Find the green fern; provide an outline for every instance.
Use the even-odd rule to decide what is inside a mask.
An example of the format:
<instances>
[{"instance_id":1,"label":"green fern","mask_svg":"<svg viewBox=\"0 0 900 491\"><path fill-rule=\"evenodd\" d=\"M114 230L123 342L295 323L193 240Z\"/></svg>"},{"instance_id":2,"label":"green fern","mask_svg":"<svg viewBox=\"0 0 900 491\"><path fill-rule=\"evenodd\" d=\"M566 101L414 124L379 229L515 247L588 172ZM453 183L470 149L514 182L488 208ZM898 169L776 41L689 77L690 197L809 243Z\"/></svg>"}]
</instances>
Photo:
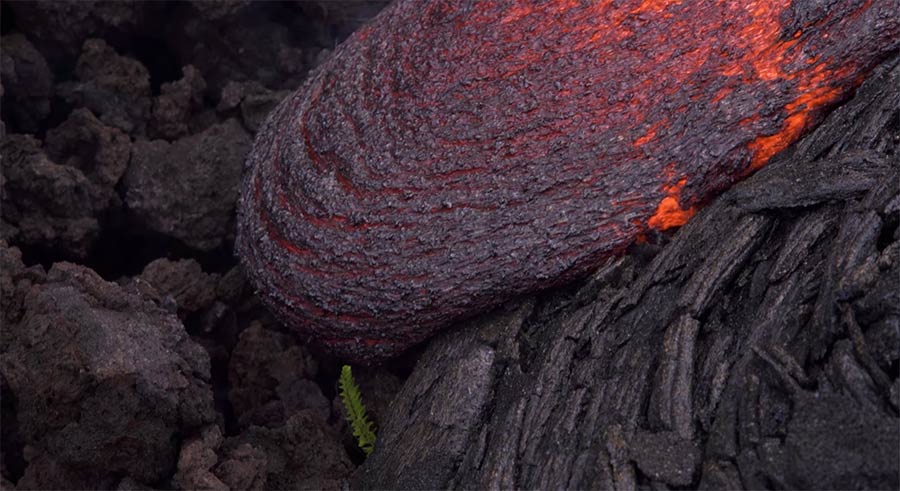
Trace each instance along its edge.
<instances>
[{"instance_id":1,"label":"green fern","mask_svg":"<svg viewBox=\"0 0 900 491\"><path fill-rule=\"evenodd\" d=\"M355 382L352 374L351 369L348 365L343 365L339 381L340 396L346 412L346 418L352 429L353 436L357 438L359 447L368 455L374 450L376 439L374 424L368 419L359 388Z\"/></svg>"}]
</instances>

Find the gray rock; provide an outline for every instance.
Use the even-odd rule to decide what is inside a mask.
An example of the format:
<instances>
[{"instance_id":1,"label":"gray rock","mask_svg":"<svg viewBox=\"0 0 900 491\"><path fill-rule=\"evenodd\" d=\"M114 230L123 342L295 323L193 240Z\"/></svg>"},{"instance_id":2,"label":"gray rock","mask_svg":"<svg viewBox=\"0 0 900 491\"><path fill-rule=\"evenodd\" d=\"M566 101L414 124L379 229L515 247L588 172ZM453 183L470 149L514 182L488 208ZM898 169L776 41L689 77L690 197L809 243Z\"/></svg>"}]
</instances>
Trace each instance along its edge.
<instances>
[{"instance_id":1,"label":"gray rock","mask_svg":"<svg viewBox=\"0 0 900 491\"><path fill-rule=\"evenodd\" d=\"M221 113L235 108L239 108L242 121L245 128L252 133L256 133L268 115L278 104L281 100L290 95L290 91L272 91L255 82L229 82L223 89L217 109Z\"/></svg>"},{"instance_id":2,"label":"gray rock","mask_svg":"<svg viewBox=\"0 0 900 491\"><path fill-rule=\"evenodd\" d=\"M170 143L160 140L140 140L134 143L132 160L124 177L125 200L130 213L140 224L158 233L178 239L198 250L207 251L219 246L231 231L229 225L233 218L240 176L244 158L250 147L250 138L235 120L228 120L201 133Z\"/></svg>"},{"instance_id":3,"label":"gray rock","mask_svg":"<svg viewBox=\"0 0 900 491\"><path fill-rule=\"evenodd\" d=\"M129 137L120 130L104 125L87 109L77 109L62 125L47 132L45 143L46 155L37 140L27 135L9 135L3 139L4 165L2 169L4 235L14 242L24 245L36 245L45 249L56 249L71 258L85 258L99 233L98 216L120 203L115 189L128 163L131 145Z\"/></svg>"},{"instance_id":4,"label":"gray rock","mask_svg":"<svg viewBox=\"0 0 900 491\"><path fill-rule=\"evenodd\" d=\"M3 95L14 101L10 106L15 127L21 132L37 132L40 122L50 113L50 98L52 94L53 76L43 56L28 40L24 35L15 33L4 36L0 39L3 49L0 55L0 76L3 80Z\"/></svg>"},{"instance_id":5,"label":"gray rock","mask_svg":"<svg viewBox=\"0 0 900 491\"><path fill-rule=\"evenodd\" d=\"M91 270L68 263L57 263L51 268L44 283L30 288L24 297L21 321L4 327L6 348L0 368L17 402L17 416L29 463L18 487L111 487L125 474L140 482L157 482L174 472L178 436L215 420L208 354L190 339L178 319L132 289L106 282Z\"/></svg>"},{"instance_id":6,"label":"gray rock","mask_svg":"<svg viewBox=\"0 0 900 491\"><path fill-rule=\"evenodd\" d=\"M655 433L643 431L639 431L630 442L632 456L640 470L653 479L662 481L673 486L685 486L690 485L697 474L702 457L700 448L691 442L683 439L676 432L663 432Z\"/></svg>"},{"instance_id":7,"label":"gray rock","mask_svg":"<svg viewBox=\"0 0 900 491\"><path fill-rule=\"evenodd\" d=\"M192 259L174 261L164 258L160 258L147 265L139 278L152 285L161 296L171 296L177 304L179 315L183 318L190 314L210 307L215 300L218 275L204 273L199 263Z\"/></svg>"},{"instance_id":8,"label":"gray rock","mask_svg":"<svg viewBox=\"0 0 900 491\"><path fill-rule=\"evenodd\" d=\"M318 370L318 362L290 336L264 328L259 322L255 322L242 332L231 357L229 368L230 391L229 398L242 426L257 425L271 427L281 426L294 412L305 409L312 411L324 420L330 415L329 403L313 380Z\"/></svg>"},{"instance_id":9,"label":"gray rock","mask_svg":"<svg viewBox=\"0 0 900 491\"><path fill-rule=\"evenodd\" d=\"M881 415L859 404L849 397L833 395L806 396L799 400L785 441L786 475L788 487L803 489L877 489L888 484L887 489L896 489L899 483L897 479L897 459L900 440L896 418Z\"/></svg>"},{"instance_id":10,"label":"gray rock","mask_svg":"<svg viewBox=\"0 0 900 491\"><path fill-rule=\"evenodd\" d=\"M131 141L127 134L116 128L105 125L87 109L81 108L73 111L65 122L56 128L49 130L44 143L47 155L56 163L77 169L82 172L91 184L88 189L96 208L100 211L110 205L113 200L118 201L115 188L127 168L131 150Z\"/></svg>"},{"instance_id":11,"label":"gray rock","mask_svg":"<svg viewBox=\"0 0 900 491\"><path fill-rule=\"evenodd\" d=\"M232 438L228 438L222 447L226 455L234 456L240 447L249 445L265 455L266 488L273 489L340 489L340 480L347 477L354 468L340 442L339 435L313 411L303 410L290 417L283 426L273 429L256 426L251 427ZM261 455L257 454L248 467L261 462ZM225 476L223 468L220 475Z\"/></svg>"},{"instance_id":12,"label":"gray rock","mask_svg":"<svg viewBox=\"0 0 900 491\"><path fill-rule=\"evenodd\" d=\"M3 326L8 326L20 320L22 314L24 297L32 285L42 283L46 276L42 266L27 267L23 264L20 250L15 247L9 247L5 241L0 238L0 309L2 313L1 321ZM0 352L5 352L8 342L6 330L0 328L0 337L3 341L0 345Z\"/></svg>"},{"instance_id":13,"label":"gray rock","mask_svg":"<svg viewBox=\"0 0 900 491\"><path fill-rule=\"evenodd\" d=\"M42 152L39 142L30 136L22 135L6 135L0 147L3 155L2 178L2 217L4 225L4 236L13 243L59 249L65 254L77 258L85 257L99 232L99 225L95 215L106 205L96 201L91 191L93 184L79 169L54 163Z\"/></svg>"},{"instance_id":14,"label":"gray rock","mask_svg":"<svg viewBox=\"0 0 900 491\"><path fill-rule=\"evenodd\" d=\"M182 446L178 463L178 469L173 479L173 483L177 489L190 490L197 490L201 489L208 490L228 490L227 486L209 470L218 462L216 451L221 445L224 438L218 426L210 426L202 431L201 435L190 439Z\"/></svg>"},{"instance_id":15,"label":"gray rock","mask_svg":"<svg viewBox=\"0 0 900 491\"><path fill-rule=\"evenodd\" d=\"M35 43L45 53L52 64L70 62L76 57L83 42L90 36L98 37L115 30L132 29L142 22L145 8L147 2L111 2L99 0L57 0L50 2L10 2L9 5L15 16L15 22L18 28L34 36Z\"/></svg>"},{"instance_id":16,"label":"gray rock","mask_svg":"<svg viewBox=\"0 0 900 491\"><path fill-rule=\"evenodd\" d=\"M78 81L61 83L57 87L58 92L69 104L86 107L99 116L100 120L109 125L114 126L130 134L143 134L145 124L151 108L151 92L149 72L138 60L120 55L102 39L90 39L84 42L82 53L78 60L75 71Z\"/></svg>"},{"instance_id":17,"label":"gray rock","mask_svg":"<svg viewBox=\"0 0 900 491\"><path fill-rule=\"evenodd\" d=\"M204 429L200 436L190 438L181 449L178 466L178 470L173 479L173 483L177 489L191 490L200 489L240 490L263 489L266 483L267 460L265 452L259 448L246 443L231 446L226 449L222 448L223 436L218 426L211 426Z\"/></svg>"},{"instance_id":18,"label":"gray rock","mask_svg":"<svg viewBox=\"0 0 900 491\"><path fill-rule=\"evenodd\" d=\"M191 64L182 68L183 76L181 80L163 84L161 88L161 94L153 100L149 132L151 137L172 140L188 134L190 118L202 105L206 84L200 72Z\"/></svg>"},{"instance_id":19,"label":"gray rock","mask_svg":"<svg viewBox=\"0 0 900 491\"><path fill-rule=\"evenodd\" d=\"M267 456L260 448L245 443L230 447L221 458L214 472L230 489L239 490L260 490L265 488L267 481Z\"/></svg>"}]
</instances>

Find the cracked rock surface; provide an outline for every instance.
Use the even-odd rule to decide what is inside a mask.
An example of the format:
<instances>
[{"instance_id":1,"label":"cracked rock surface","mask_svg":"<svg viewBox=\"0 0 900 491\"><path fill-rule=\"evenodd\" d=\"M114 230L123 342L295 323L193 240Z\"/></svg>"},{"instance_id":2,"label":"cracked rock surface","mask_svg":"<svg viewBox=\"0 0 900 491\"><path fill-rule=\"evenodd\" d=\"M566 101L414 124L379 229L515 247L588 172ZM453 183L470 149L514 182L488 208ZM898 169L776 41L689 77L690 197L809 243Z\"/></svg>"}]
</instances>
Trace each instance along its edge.
<instances>
[{"instance_id":1,"label":"cracked rock surface","mask_svg":"<svg viewBox=\"0 0 900 491\"><path fill-rule=\"evenodd\" d=\"M900 256L900 62L889 62L817 130L784 155L701 211L666 244L613 260L578 288L511 304L457 332L447 333L432 342L395 400L374 454L355 475L354 488L541 488L614 489L727 488L885 489L900 486L897 386Z\"/></svg>"}]
</instances>

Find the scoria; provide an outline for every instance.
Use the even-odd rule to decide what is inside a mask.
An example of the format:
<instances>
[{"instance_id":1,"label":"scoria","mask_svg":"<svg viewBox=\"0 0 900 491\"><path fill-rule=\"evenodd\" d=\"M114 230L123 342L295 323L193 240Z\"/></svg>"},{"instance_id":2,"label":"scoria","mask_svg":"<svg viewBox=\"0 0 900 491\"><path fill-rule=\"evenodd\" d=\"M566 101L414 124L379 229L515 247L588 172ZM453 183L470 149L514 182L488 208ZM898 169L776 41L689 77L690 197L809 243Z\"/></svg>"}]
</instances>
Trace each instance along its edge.
<instances>
[{"instance_id":1,"label":"scoria","mask_svg":"<svg viewBox=\"0 0 900 491\"><path fill-rule=\"evenodd\" d=\"M826 110L847 97L876 63L900 47L900 0L792 1L647 0L643 1L397 0L350 38L270 115L257 137L242 187L237 247L252 282L279 319L319 346L352 361L375 362L402 352L440 329L520 295L558 285L589 274L602 260L620 252L646 231L682 225L704 202L761 166L820 121Z\"/></svg>"}]
</instances>

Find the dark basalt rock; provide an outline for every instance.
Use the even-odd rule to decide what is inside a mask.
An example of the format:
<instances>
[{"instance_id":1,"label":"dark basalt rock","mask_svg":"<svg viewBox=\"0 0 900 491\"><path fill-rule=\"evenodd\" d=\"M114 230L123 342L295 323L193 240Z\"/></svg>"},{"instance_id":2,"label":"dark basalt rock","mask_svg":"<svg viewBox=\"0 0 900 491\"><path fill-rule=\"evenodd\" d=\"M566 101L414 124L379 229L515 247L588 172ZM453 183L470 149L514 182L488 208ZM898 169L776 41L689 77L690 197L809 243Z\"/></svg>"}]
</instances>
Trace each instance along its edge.
<instances>
[{"instance_id":1,"label":"dark basalt rock","mask_svg":"<svg viewBox=\"0 0 900 491\"><path fill-rule=\"evenodd\" d=\"M137 60L130 57L120 55L102 39L90 39L85 42L75 68L75 74L78 80L60 83L57 87L58 94L69 104L87 107L105 123L131 134L142 134L151 108L151 87L149 74L145 66Z\"/></svg>"},{"instance_id":2,"label":"dark basalt rock","mask_svg":"<svg viewBox=\"0 0 900 491\"><path fill-rule=\"evenodd\" d=\"M124 474L144 483L154 483L172 474L178 449L176 436L216 421L210 384L209 358L200 346L190 340L178 319L136 291L104 281L91 270L68 263L56 263L45 276L28 278L27 271L19 265L3 285L16 285L10 300L4 299L4 310L20 298L22 315L4 327L1 373L16 401L19 435L25 445L27 467L17 486L21 488L86 489L111 486ZM15 262L15 254L3 253L4 263Z\"/></svg>"},{"instance_id":3,"label":"dark basalt rock","mask_svg":"<svg viewBox=\"0 0 900 491\"><path fill-rule=\"evenodd\" d=\"M745 5L710 2L602 4L555 2L525 6L515 2L437 1L400 0L354 34L294 95L283 101L260 130L244 181L237 247L252 281L281 320L328 350L349 359L370 362L393 356L455 321L486 310L520 294L548 288L582 277L648 231L683 224L698 206L765 163L821 119L824 109L845 98L876 62L900 46L900 27L895 0L857 4L778 1Z\"/></svg>"},{"instance_id":4,"label":"dark basalt rock","mask_svg":"<svg viewBox=\"0 0 900 491\"><path fill-rule=\"evenodd\" d=\"M201 133L180 139L173 143L162 140L138 140L134 145L134 156L124 176L125 201L134 220L148 229L163 235L177 239L198 250L207 251L219 246L224 240L233 216L239 186L242 160L249 150L251 139L236 120L231 119L207 128Z\"/></svg>"},{"instance_id":5,"label":"dark basalt rock","mask_svg":"<svg viewBox=\"0 0 900 491\"><path fill-rule=\"evenodd\" d=\"M4 111L10 111L11 122L21 131L35 132L40 123L50 113L50 98L52 94L53 75L41 53L22 34L11 34L2 37L3 51L0 55L0 75L3 81L3 89L0 93L6 100L12 103L3 105L12 108Z\"/></svg>"}]
</instances>

